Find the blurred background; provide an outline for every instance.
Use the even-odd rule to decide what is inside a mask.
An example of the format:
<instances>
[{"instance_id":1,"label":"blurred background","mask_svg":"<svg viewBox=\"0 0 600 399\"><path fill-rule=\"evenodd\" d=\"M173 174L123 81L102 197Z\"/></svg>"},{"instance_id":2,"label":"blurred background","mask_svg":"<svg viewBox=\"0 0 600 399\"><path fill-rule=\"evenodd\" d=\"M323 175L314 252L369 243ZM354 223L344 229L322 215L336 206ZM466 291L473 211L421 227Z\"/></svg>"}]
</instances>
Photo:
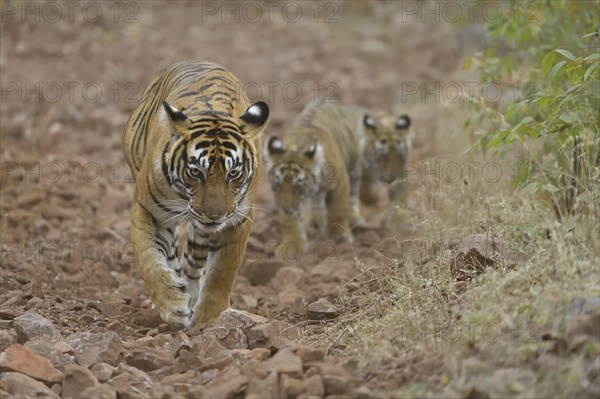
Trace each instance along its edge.
<instances>
[{"instance_id":1,"label":"blurred background","mask_svg":"<svg viewBox=\"0 0 600 399\"><path fill-rule=\"evenodd\" d=\"M549 395L594 397L599 385L597 319L573 320L570 305L598 297L598 147L598 58L598 1L588 1L170 1L0 1L0 108L0 224L2 245L0 350L19 340L12 320L27 311L42 314L64 335L116 331L123 348L115 366L136 349L177 347L179 336L160 321L136 273L129 240L129 218L133 186L121 148L122 129L149 82L167 66L180 60L210 60L222 65L238 77L251 101L266 101L272 112L266 135L281 135L306 104L323 96L347 104L411 116L415 146L410 160L417 168L402 224L384 228L386 200L374 207L363 207L368 226L355 232L355 242L332 247L312 236L311 253L295 264L273 262L269 255L280 236L274 204L265 173L257 197L258 209L245 263L236 284L231 306L269 318L300 334L294 344L310 345L328 355L321 365L327 394L343 394L364 386L362 397L545 397ZM497 261L492 272L460 279L452 271L461 239L472 234L497 238L518 249L510 262ZM418 328L462 322L491 322L503 331L530 332L516 340L508 333L497 341L464 335L452 341L420 334ZM331 323L309 319L307 308L324 297L337 309ZM184 384L160 382L173 368L152 374L153 390L142 391L142 397L158 396L169 389L184 390ZM585 148L588 168L575 167L573 149ZM58 356L52 363L62 371L70 360ZM240 397L249 381L223 396ZM534 170L551 173L542 180L530 181ZM510 169L514 160L527 160L526 169ZM227 368L217 385L233 381ZM550 166L528 160L534 152ZM571 86L578 97L561 98ZM252 381L251 372L254 364L241 372ZM525 89L526 82L535 82L533 91ZM480 149L499 149L484 156ZM270 346L273 353L283 345Z\"/></svg>"}]
</instances>

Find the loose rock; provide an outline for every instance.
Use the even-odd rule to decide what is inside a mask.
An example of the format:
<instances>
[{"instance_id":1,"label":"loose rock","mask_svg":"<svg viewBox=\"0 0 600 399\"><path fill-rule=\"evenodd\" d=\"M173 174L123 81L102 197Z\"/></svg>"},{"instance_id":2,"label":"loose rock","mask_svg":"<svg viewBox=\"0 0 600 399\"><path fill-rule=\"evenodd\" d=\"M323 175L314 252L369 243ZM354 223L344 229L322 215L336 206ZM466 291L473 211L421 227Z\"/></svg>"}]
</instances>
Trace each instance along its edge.
<instances>
[{"instance_id":1,"label":"loose rock","mask_svg":"<svg viewBox=\"0 0 600 399\"><path fill-rule=\"evenodd\" d=\"M4 351L7 348L16 342L17 340L16 331L15 333L14 329L4 328L4 326L0 326L0 352Z\"/></svg>"},{"instance_id":2,"label":"loose rock","mask_svg":"<svg viewBox=\"0 0 600 399\"><path fill-rule=\"evenodd\" d=\"M116 365L121 351L121 342L117 334L112 331L97 333L90 333L86 332L80 333L76 333L70 336L67 342L75 349L76 355L77 363L84 366L89 367L97 363L104 362L114 366Z\"/></svg>"},{"instance_id":3,"label":"loose rock","mask_svg":"<svg viewBox=\"0 0 600 399\"><path fill-rule=\"evenodd\" d=\"M325 390L322 378L318 373L307 378L303 383L304 391L307 395L311 396L322 397L325 395Z\"/></svg>"},{"instance_id":4,"label":"loose rock","mask_svg":"<svg viewBox=\"0 0 600 399\"><path fill-rule=\"evenodd\" d=\"M88 398L82 395L83 391L88 388L93 387L99 384L98 380L88 368L78 365L68 365L65 369L62 387L62 398L84 399Z\"/></svg>"},{"instance_id":5,"label":"loose rock","mask_svg":"<svg viewBox=\"0 0 600 399\"><path fill-rule=\"evenodd\" d=\"M314 348L305 346L300 346L294 349L295 354L299 357L305 366L309 363L321 362L324 358L325 354L323 350L318 348Z\"/></svg>"},{"instance_id":6,"label":"loose rock","mask_svg":"<svg viewBox=\"0 0 600 399\"><path fill-rule=\"evenodd\" d=\"M279 390L279 385L278 376L277 372L273 371L264 379L260 378L251 378L249 382L248 388L246 392L246 399L253 399L276 398L280 397Z\"/></svg>"},{"instance_id":7,"label":"loose rock","mask_svg":"<svg viewBox=\"0 0 600 399\"><path fill-rule=\"evenodd\" d=\"M280 383L280 396L284 398L295 398L302 393L304 388L303 381L300 379L292 378L285 374L281 376Z\"/></svg>"},{"instance_id":8,"label":"loose rock","mask_svg":"<svg viewBox=\"0 0 600 399\"><path fill-rule=\"evenodd\" d=\"M182 350L179 355L173 367L173 373L177 374L185 372L189 370L199 369L203 363L199 357L193 354L187 350Z\"/></svg>"},{"instance_id":9,"label":"loose rock","mask_svg":"<svg viewBox=\"0 0 600 399\"><path fill-rule=\"evenodd\" d=\"M20 344L15 344L7 348L0 356L0 370L5 371L15 371L45 382L60 382L63 378L63 373L55 368L53 366L49 359L36 354Z\"/></svg>"},{"instance_id":10,"label":"loose rock","mask_svg":"<svg viewBox=\"0 0 600 399\"><path fill-rule=\"evenodd\" d=\"M268 369L276 371L282 374L286 374L291 377L298 378L302 378L303 369L302 366L302 361L289 349L285 348L278 351L272 358L268 360L266 365Z\"/></svg>"},{"instance_id":11,"label":"loose rock","mask_svg":"<svg viewBox=\"0 0 600 399\"><path fill-rule=\"evenodd\" d=\"M456 254L452 260L451 267L451 273L456 280L463 281L469 280L474 275L483 273L487 267L493 268L497 266L497 260L496 252L499 252L505 246L502 240L491 236L487 234L477 234L467 237L465 237L457 247Z\"/></svg>"},{"instance_id":12,"label":"loose rock","mask_svg":"<svg viewBox=\"0 0 600 399\"><path fill-rule=\"evenodd\" d=\"M308 309L307 316L310 320L324 320L331 319L335 318L338 314L338 308L331 304L326 298L321 298L316 301L308 305Z\"/></svg>"},{"instance_id":13,"label":"loose rock","mask_svg":"<svg viewBox=\"0 0 600 399\"><path fill-rule=\"evenodd\" d=\"M116 368L106 363L99 363L94 365L91 369L91 371L98 380L98 381L103 383L107 381L115 374Z\"/></svg>"},{"instance_id":14,"label":"loose rock","mask_svg":"<svg viewBox=\"0 0 600 399\"><path fill-rule=\"evenodd\" d=\"M117 399L117 394L114 388L107 384L100 384L88 388L84 390L81 394L80 398L108 399Z\"/></svg>"},{"instance_id":15,"label":"loose rock","mask_svg":"<svg viewBox=\"0 0 600 399\"><path fill-rule=\"evenodd\" d=\"M241 393L244 388L248 383L248 378L240 374L238 368L229 368L227 371L214 380L207 384L210 393L210 397L227 399L236 397L237 395Z\"/></svg>"},{"instance_id":16,"label":"loose rock","mask_svg":"<svg viewBox=\"0 0 600 399\"><path fill-rule=\"evenodd\" d=\"M30 340L37 339L44 336L49 338L50 341L54 342L61 339L60 333L51 321L36 313L31 312L25 313L17 317L13 321L13 325L17 334L17 341L22 344Z\"/></svg>"},{"instance_id":17,"label":"loose rock","mask_svg":"<svg viewBox=\"0 0 600 399\"><path fill-rule=\"evenodd\" d=\"M60 397L43 383L20 373L14 372L2 372L0 375L0 389L12 395L16 398L43 398L60 399Z\"/></svg>"},{"instance_id":18,"label":"loose rock","mask_svg":"<svg viewBox=\"0 0 600 399\"><path fill-rule=\"evenodd\" d=\"M166 366L172 366L175 362L174 357L168 352L160 349L147 347L141 347L133 350L125 359L128 364L146 372L156 370Z\"/></svg>"},{"instance_id":19,"label":"loose rock","mask_svg":"<svg viewBox=\"0 0 600 399\"><path fill-rule=\"evenodd\" d=\"M342 377L335 375L326 375L322 377L325 389L326 395L341 395L347 393L349 388L348 385L348 380Z\"/></svg>"}]
</instances>

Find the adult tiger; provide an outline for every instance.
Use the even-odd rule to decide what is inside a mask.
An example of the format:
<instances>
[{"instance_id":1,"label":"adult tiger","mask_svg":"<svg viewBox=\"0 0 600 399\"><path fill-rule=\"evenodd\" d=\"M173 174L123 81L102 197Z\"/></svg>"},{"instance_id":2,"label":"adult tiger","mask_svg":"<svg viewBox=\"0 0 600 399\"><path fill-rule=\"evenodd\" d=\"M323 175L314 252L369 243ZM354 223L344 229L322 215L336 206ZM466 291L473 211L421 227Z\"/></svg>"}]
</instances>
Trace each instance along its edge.
<instances>
[{"instance_id":1,"label":"adult tiger","mask_svg":"<svg viewBox=\"0 0 600 399\"><path fill-rule=\"evenodd\" d=\"M275 251L276 257L282 259L294 257L299 252L303 252L308 248L307 236L301 216L301 208L306 201L311 206L308 224L317 228L322 235L334 241L339 241L345 236L351 240L350 227L363 224L364 220L360 214L359 201L374 205L379 199L380 182L390 183L391 202L397 205L400 198L399 192L404 186L404 168L410 148L410 118L404 115L394 119L384 113L372 113L362 108L322 101L308 104L292 124L284 139L272 136L266 147L266 154L269 159L271 185L280 214L280 222L283 233L283 240Z\"/></svg>"},{"instance_id":2,"label":"adult tiger","mask_svg":"<svg viewBox=\"0 0 600 399\"><path fill-rule=\"evenodd\" d=\"M236 77L221 66L210 62L187 61L171 65L150 84L126 124L122 142L125 155L135 181L131 220L131 238L134 245L138 270L153 301L163 320L169 323L191 327L214 321L230 304L230 295L245 249L254 214L253 206L258 175L256 171L261 161L260 136L266 125L269 113L268 107L263 101L250 105ZM187 241L180 261L177 255L177 225L187 221Z\"/></svg>"}]
</instances>

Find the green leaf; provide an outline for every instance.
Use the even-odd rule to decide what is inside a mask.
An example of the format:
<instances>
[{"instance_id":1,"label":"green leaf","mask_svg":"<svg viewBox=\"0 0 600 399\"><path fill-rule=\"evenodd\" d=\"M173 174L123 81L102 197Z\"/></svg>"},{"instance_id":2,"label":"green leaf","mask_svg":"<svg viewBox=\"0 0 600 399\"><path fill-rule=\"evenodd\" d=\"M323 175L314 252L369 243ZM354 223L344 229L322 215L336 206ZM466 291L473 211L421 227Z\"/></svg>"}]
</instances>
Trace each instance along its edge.
<instances>
[{"instance_id":1,"label":"green leaf","mask_svg":"<svg viewBox=\"0 0 600 399\"><path fill-rule=\"evenodd\" d=\"M562 49L556 49L554 51L562 55L566 58L572 61L574 61L577 59L573 54L566 50Z\"/></svg>"},{"instance_id":2,"label":"green leaf","mask_svg":"<svg viewBox=\"0 0 600 399\"><path fill-rule=\"evenodd\" d=\"M587 202L592 200L593 199L593 195L588 191L584 191L577 196L577 199L582 202Z\"/></svg>"},{"instance_id":3,"label":"green leaf","mask_svg":"<svg viewBox=\"0 0 600 399\"><path fill-rule=\"evenodd\" d=\"M600 81L591 81L587 91L599 98L600 98Z\"/></svg>"},{"instance_id":4,"label":"green leaf","mask_svg":"<svg viewBox=\"0 0 600 399\"><path fill-rule=\"evenodd\" d=\"M560 189L555 186L551 184L548 183L542 186L542 188L546 191L553 193L555 193L561 191Z\"/></svg>"},{"instance_id":5,"label":"green leaf","mask_svg":"<svg viewBox=\"0 0 600 399\"><path fill-rule=\"evenodd\" d=\"M584 58L584 61L588 61L593 60L600 59L600 53L594 53Z\"/></svg>"},{"instance_id":6,"label":"green leaf","mask_svg":"<svg viewBox=\"0 0 600 399\"><path fill-rule=\"evenodd\" d=\"M564 60L563 60L554 65L553 67L549 73L549 77L552 79L562 67L563 66L568 62Z\"/></svg>"},{"instance_id":7,"label":"green leaf","mask_svg":"<svg viewBox=\"0 0 600 399\"><path fill-rule=\"evenodd\" d=\"M595 62L587 69L584 75L584 81L587 81L590 75L597 69L600 64L600 62ZM597 80L597 77L596 78Z\"/></svg>"},{"instance_id":8,"label":"green leaf","mask_svg":"<svg viewBox=\"0 0 600 399\"><path fill-rule=\"evenodd\" d=\"M537 192L539 188L539 183L537 182L533 182L524 187L523 191L525 194L529 194Z\"/></svg>"},{"instance_id":9,"label":"green leaf","mask_svg":"<svg viewBox=\"0 0 600 399\"><path fill-rule=\"evenodd\" d=\"M554 149L555 148L553 140L549 138L547 138L544 140L543 147L543 151L545 155L547 155L551 153Z\"/></svg>"},{"instance_id":10,"label":"green leaf","mask_svg":"<svg viewBox=\"0 0 600 399\"><path fill-rule=\"evenodd\" d=\"M573 124L575 120L572 115L568 114L561 114L559 117L559 119L568 124Z\"/></svg>"},{"instance_id":11,"label":"green leaf","mask_svg":"<svg viewBox=\"0 0 600 399\"><path fill-rule=\"evenodd\" d=\"M541 69L544 76L547 75L550 70L554 64L554 61L556 57L556 53L554 52L548 52L543 58L541 62Z\"/></svg>"}]
</instances>

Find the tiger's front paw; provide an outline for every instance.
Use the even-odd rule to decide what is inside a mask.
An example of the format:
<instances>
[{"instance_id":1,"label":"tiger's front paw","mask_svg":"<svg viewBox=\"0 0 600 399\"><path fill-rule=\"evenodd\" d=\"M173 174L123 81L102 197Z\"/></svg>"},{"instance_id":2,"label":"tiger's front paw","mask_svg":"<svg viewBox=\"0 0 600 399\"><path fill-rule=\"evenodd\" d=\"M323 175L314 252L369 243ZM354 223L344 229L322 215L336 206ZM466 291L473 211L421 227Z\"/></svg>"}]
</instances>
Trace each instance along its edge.
<instances>
[{"instance_id":1,"label":"tiger's front paw","mask_svg":"<svg viewBox=\"0 0 600 399\"><path fill-rule=\"evenodd\" d=\"M190 305L190 295L187 291L187 286L179 279L172 278L167 284L163 284L153 299L153 301L162 319L167 323L174 326L183 327L189 327L191 324L191 317L192 313Z\"/></svg>"},{"instance_id":2,"label":"tiger's front paw","mask_svg":"<svg viewBox=\"0 0 600 399\"><path fill-rule=\"evenodd\" d=\"M229 303L225 299L224 301L207 303L203 302L198 303L194 308L193 316L191 322L191 333L198 333L215 323L222 312L229 308Z\"/></svg>"},{"instance_id":3,"label":"tiger's front paw","mask_svg":"<svg viewBox=\"0 0 600 399\"><path fill-rule=\"evenodd\" d=\"M348 241L349 243L353 243L353 236L349 227L347 223L334 223L329 226L327 235L328 239L335 243L339 243L343 241Z\"/></svg>"},{"instance_id":4,"label":"tiger's front paw","mask_svg":"<svg viewBox=\"0 0 600 399\"><path fill-rule=\"evenodd\" d=\"M361 202L366 205L372 206L377 204L380 200L381 196L380 195L380 189L379 185L371 186L366 185L362 185L360 189L359 197Z\"/></svg>"},{"instance_id":5,"label":"tiger's front paw","mask_svg":"<svg viewBox=\"0 0 600 399\"><path fill-rule=\"evenodd\" d=\"M366 225L366 223L364 217L358 213L354 213L350 215L349 220L349 224L350 228L358 227L362 227Z\"/></svg>"},{"instance_id":6,"label":"tiger's front paw","mask_svg":"<svg viewBox=\"0 0 600 399\"><path fill-rule=\"evenodd\" d=\"M325 235L326 219L326 214L318 213L312 213L308 222L308 226L312 229L318 232L319 235L323 236Z\"/></svg>"}]
</instances>

